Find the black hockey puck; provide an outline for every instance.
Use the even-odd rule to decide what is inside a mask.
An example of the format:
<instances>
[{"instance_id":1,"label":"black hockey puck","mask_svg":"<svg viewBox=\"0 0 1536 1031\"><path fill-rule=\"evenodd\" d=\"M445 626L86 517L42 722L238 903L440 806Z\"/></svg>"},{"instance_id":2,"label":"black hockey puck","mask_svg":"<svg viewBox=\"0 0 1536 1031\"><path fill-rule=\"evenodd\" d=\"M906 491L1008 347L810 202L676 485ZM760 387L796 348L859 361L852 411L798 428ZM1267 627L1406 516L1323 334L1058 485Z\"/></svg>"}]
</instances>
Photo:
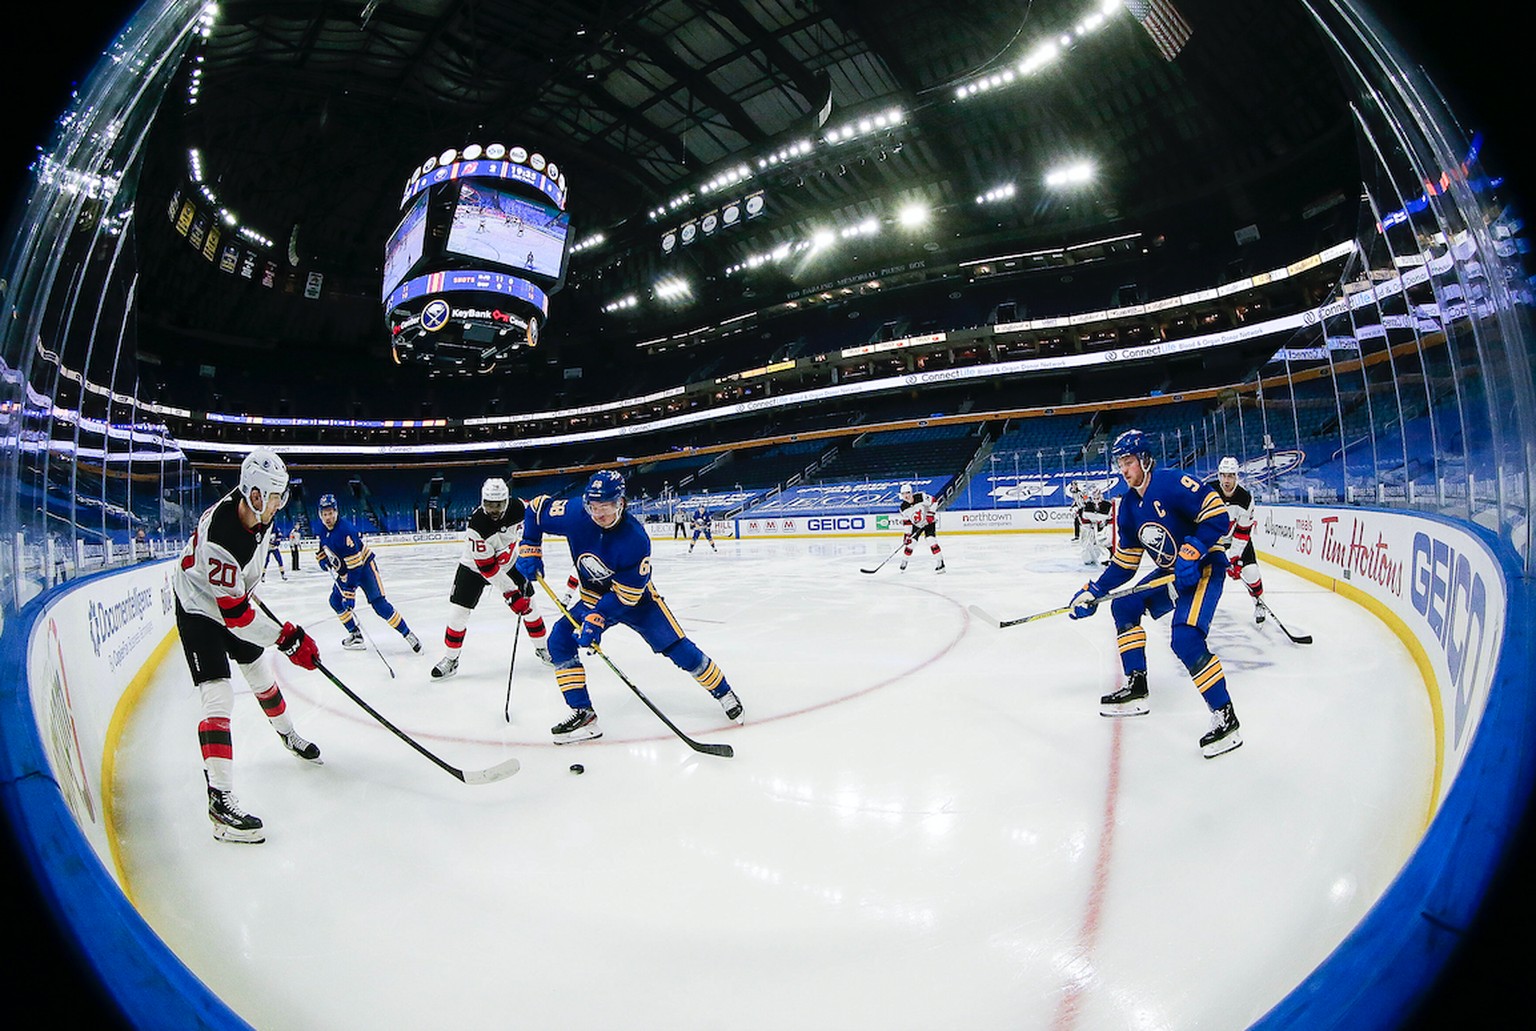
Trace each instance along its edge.
<instances>
[{"instance_id":1,"label":"black hockey puck","mask_svg":"<svg viewBox=\"0 0 1536 1031\"><path fill-rule=\"evenodd\" d=\"M571 764L569 768L571 773L580 774L584 773L584 767L581 763Z\"/></svg>"}]
</instances>

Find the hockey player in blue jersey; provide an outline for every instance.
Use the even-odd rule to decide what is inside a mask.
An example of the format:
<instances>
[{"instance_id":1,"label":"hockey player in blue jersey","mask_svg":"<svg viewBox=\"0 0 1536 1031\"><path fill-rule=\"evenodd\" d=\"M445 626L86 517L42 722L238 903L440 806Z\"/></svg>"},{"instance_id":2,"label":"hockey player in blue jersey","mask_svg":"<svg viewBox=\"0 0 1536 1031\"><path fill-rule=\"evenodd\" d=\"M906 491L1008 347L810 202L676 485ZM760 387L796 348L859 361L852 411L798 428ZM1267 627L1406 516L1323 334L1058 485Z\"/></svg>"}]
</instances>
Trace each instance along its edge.
<instances>
[{"instance_id":1,"label":"hockey player in blue jersey","mask_svg":"<svg viewBox=\"0 0 1536 1031\"><path fill-rule=\"evenodd\" d=\"M335 496L327 492L319 500L319 514L322 525L318 535L319 565L334 574L335 580L329 601L348 634L341 644L348 650L362 650L367 646L354 614L355 599L358 592L362 592L377 615L402 636L416 653L422 650L421 643L401 615L387 599L378 572L375 556L361 535L346 518L340 517Z\"/></svg>"},{"instance_id":2,"label":"hockey player in blue jersey","mask_svg":"<svg viewBox=\"0 0 1536 1031\"><path fill-rule=\"evenodd\" d=\"M1240 746L1242 742L1220 659L1208 650L1207 633L1222 592L1227 559L1222 543L1231 528L1226 504L1212 486L1173 469L1155 469L1146 435L1132 428L1117 436L1111 452L1129 489L1119 504L1111 565L1072 598L1071 619L1093 616L1100 598L1134 578L1144 554L1157 566L1141 582L1173 572L1173 585L1121 596L1110 603L1126 684L1101 699L1101 713L1106 716L1135 716L1149 712L1144 614L1156 619L1172 613L1171 648L1185 665L1212 714L1211 728L1199 741L1203 753L1208 759Z\"/></svg>"},{"instance_id":3,"label":"hockey player in blue jersey","mask_svg":"<svg viewBox=\"0 0 1536 1031\"><path fill-rule=\"evenodd\" d=\"M691 552L701 535L707 539L712 550L719 551L713 540L711 518L704 506L700 504L694 511L691 522L692 538L687 551Z\"/></svg>"},{"instance_id":4,"label":"hockey player in blue jersey","mask_svg":"<svg viewBox=\"0 0 1536 1031\"><path fill-rule=\"evenodd\" d=\"M728 719L741 722L744 709L720 668L687 637L651 580L651 540L640 521L625 511L625 482L616 470L604 470L594 475L579 498L538 497L527 503L522 542L514 569L530 581L543 577L542 540L546 532L565 537L579 578L580 598L569 608L580 629L563 618L550 629L547 645L564 699L573 712L569 718L551 729L556 745L601 737L577 649L595 646L609 626L628 625L654 650L688 673L721 704Z\"/></svg>"},{"instance_id":5,"label":"hockey player in blue jersey","mask_svg":"<svg viewBox=\"0 0 1536 1031\"><path fill-rule=\"evenodd\" d=\"M282 580L287 580L286 572L281 551L281 540L275 527L269 528L267 543L267 556L263 566L263 575L268 567L275 562Z\"/></svg>"}]
</instances>

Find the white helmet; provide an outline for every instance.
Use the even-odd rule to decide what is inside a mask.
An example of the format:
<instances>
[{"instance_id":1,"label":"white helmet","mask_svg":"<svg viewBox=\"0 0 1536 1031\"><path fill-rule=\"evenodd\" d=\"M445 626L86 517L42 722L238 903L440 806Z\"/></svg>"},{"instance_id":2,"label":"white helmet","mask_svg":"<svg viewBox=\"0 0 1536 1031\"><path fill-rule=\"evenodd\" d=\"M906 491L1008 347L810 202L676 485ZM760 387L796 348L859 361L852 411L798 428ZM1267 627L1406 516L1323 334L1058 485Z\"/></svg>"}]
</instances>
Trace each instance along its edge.
<instances>
[{"instance_id":1,"label":"white helmet","mask_svg":"<svg viewBox=\"0 0 1536 1031\"><path fill-rule=\"evenodd\" d=\"M508 509L510 493L507 483L502 478L489 478L482 484L481 495L482 508L493 518L500 518Z\"/></svg>"},{"instance_id":2,"label":"white helmet","mask_svg":"<svg viewBox=\"0 0 1536 1031\"><path fill-rule=\"evenodd\" d=\"M241 497L249 503L250 493L253 488L261 490L263 497L263 508L267 504L265 499L272 496L280 496L279 508L286 504L289 480L289 475L283 460L270 448L257 448L244 458L241 467L239 486Z\"/></svg>"},{"instance_id":3,"label":"white helmet","mask_svg":"<svg viewBox=\"0 0 1536 1031\"><path fill-rule=\"evenodd\" d=\"M913 489L911 483L901 483L899 494L903 497L910 497L913 493Z\"/></svg>"},{"instance_id":4,"label":"white helmet","mask_svg":"<svg viewBox=\"0 0 1536 1031\"><path fill-rule=\"evenodd\" d=\"M1237 475L1239 472L1239 464L1235 457L1230 456L1220 459L1217 470L1218 474L1228 474Z\"/></svg>"}]
</instances>

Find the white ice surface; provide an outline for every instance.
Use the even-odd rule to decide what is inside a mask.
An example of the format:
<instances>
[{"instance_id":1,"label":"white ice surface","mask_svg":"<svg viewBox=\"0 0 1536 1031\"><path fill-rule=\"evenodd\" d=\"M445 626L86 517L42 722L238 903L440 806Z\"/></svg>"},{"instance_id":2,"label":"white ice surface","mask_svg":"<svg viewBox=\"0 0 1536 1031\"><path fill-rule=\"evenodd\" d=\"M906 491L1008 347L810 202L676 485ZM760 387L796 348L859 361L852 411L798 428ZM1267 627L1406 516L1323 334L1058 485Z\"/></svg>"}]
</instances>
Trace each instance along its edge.
<instances>
[{"instance_id":1,"label":"white ice surface","mask_svg":"<svg viewBox=\"0 0 1536 1031\"><path fill-rule=\"evenodd\" d=\"M907 571L859 572L889 554L891 540L720 542L720 553L657 541L655 582L692 638L721 665L746 706L746 726L732 726L702 688L622 627L604 636L605 652L653 702L694 739L734 745L734 759L698 755L677 738L595 657L585 663L604 738L556 748L547 731L567 710L525 638L513 666L510 723L504 720L512 615L489 593L471 618L459 676L434 683L457 545L380 548L384 587L426 646L418 657L367 608L359 616L379 653L341 651L325 575L312 565L259 591L274 611L313 630L328 668L384 716L453 766L477 770L516 755L522 772L496 785L466 786L417 754L321 677L277 660L290 712L326 760L319 768L288 755L238 678L234 722L237 796L267 823L266 844L237 847L211 838L197 743L198 702L178 648L170 653L126 726L117 757L115 816L125 881L136 907L190 968L258 1029L870 1029L1243 1028L1279 1000L1345 936L1406 860L1427 819L1434 749L1427 693L1407 652L1379 622L1350 602L1270 566L1265 597L1291 628L1316 635L1309 647L1253 625L1245 592L1231 582L1209 640L1226 667L1245 745L1212 761L1199 754L1205 707L1168 647L1167 621L1148 622L1153 713L1127 721L1101 718L1096 699L1120 680L1111 617L1054 618L999 631L967 615L972 602L1005 619L1063 605L1089 573L1063 536L944 537L945 575L921 551ZM550 559L550 584L562 585L568 565Z\"/></svg>"}]
</instances>

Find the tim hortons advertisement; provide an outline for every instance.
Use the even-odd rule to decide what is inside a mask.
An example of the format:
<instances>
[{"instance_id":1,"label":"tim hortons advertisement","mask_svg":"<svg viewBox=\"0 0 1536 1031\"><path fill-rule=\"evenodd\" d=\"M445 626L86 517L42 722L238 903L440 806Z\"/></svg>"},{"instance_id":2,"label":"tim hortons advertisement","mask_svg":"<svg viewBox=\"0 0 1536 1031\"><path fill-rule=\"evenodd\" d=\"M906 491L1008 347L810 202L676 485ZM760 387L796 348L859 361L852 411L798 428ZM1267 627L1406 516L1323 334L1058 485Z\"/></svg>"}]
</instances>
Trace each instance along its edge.
<instances>
[{"instance_id":1,"label":"tim hortons advertisement","mask_svg":"<svg viewBox=\"0 0 1536 1031\"><path fill-rule=\"evenodd\" d=\"M1485 707L1496 660L1500 652L1506 609L1505 581L1499 563L1480 538L1452 523L1396 512L1285 506L1262 510L1253 540L1259 550L1319 575L1348 596L1352 589L1384 608L1422 645L1436 682L1429 684L1432 704L1438 705L1445 725L1446 789L1453 780Z\"/></svg>"}]
</instances>

